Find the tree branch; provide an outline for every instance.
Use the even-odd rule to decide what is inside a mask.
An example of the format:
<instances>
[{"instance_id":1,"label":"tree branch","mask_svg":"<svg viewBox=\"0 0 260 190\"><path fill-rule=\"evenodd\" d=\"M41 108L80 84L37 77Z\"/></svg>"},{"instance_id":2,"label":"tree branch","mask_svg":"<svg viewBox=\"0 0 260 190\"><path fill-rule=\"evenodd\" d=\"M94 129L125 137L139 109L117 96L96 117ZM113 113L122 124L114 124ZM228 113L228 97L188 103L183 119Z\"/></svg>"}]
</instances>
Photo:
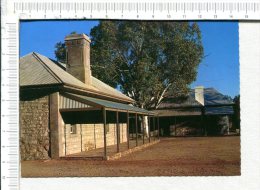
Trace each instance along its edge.
<instances>
[{"instance_id":1,"label":"tree branch","mask_svg":"<svg viewBox=\"0 0 260 190\"><path fill-rule=\"evenodd\" d=\"M169 83L163 91L160 96L158 100L155 105L155 108L159 108L158 107L164 96L167 91L171 85L171 83Z\"/></svg>"}]
</instances>

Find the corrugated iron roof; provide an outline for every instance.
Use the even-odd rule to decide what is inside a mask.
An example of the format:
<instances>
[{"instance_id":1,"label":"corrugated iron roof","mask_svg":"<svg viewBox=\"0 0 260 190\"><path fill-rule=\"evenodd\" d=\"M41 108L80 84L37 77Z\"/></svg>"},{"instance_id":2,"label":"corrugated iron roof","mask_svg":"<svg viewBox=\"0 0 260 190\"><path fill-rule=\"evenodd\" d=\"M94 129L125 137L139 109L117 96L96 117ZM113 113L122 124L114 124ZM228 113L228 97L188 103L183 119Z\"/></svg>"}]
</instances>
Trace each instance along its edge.
<instances>
[{"instance_id":1,"label":"corrugated iron roof","mask_svg":"<svg viewBox=\"0 0 260 190\"><path fill-rule=\"evenodd\" d=\"M105 92L112 95L119 96L124 98L128 97L126 98L130 99L129 97L123 94L117 90L111 87L98 79L92 76L92 85L97 89L100 91Z\"/></svg>"},{"instance_id":2,"label":"corrugated iron roof","mask_svg":"<svg viewBox=\"0 0 260 190\"><path fill-rule=\"evenodd\" d=\"M48 58L44 56L37 53L32 53L35 54L43 63L44 64L53 72L53 75L56 75L63 83L68 84L74 85L80 87L80 88L84 88L94 90L98 90L92 86L86 84L82 82L67 72L62 69L58 66L52 61Z\"/></svg>"},{"instance_id":3,"label":"corrugated iron roof","mask_svg":"<svg viewBox=\"0 0 260 190\"><path fill-rule=\"evenodd\" d=\"M201 104L197 101L195 99L195 91L193 88L186 97L173 97L169 96L164 98L160 104L158 108L159 109L175 108L180 107L194 107L201 106ZM205 88L204 91L204 100L205 106L210 105L233 104L233 100L226 96L225 96L213 88Z\"/></svg>"},{"instance_id":4,"label":"corrugated iron roof","mask_svg":"<svg viewBox=\"0 0 260 190\"><path fill-rule=\"evenodd\" d=\"M60 101L59 99L59 108L62 109L74 109L87 108L91 108L92 106L78 101L76 100L71 99L61 95L59 97Z\"/></svg>"},{"instance_id":5,"label":"corrugated iron roof","mask_svg":"<svg viewBox=\"0 0 260 190\"><path fill-rule=\"evenodd\" d=\"M234 114L234 111L232 106L222 106L220 107L205 107L205 115L230 115Z\"/></svg>"},{"instance_id":6,"label":"corrugated iron roof","mask_svg":"<svg viewBox=\"0 0 260 190\"><path fill-rule=\"evenodd\" d=\"M43 84L43 85L52 84L60 84L62 83L60 79L54 76L50 70L43 64L32 54L30 54L20 58L20 70L19 68L20 74L20 86L27 86Z\"/></svg>"},{"instance_id":7,"label":"corrugated iron roof","mask_svg":"<svg viewBox=\"0 0 260 190\"><path fill-rule=\"evenodd\" d=\"M233 102L233 100L227 96L224 95L216 90L217 89L211 88L205 88L204 91L204 99L205 105L215 105L228 104L232 104Z\"/></svg>"},{"instance_id":8,"label":"corrugated iron roof","mask_svg":"<svg viewBox=\"0 0 260 190\"><path fill-rule=\"evenodd\" d=\"M93 104L96 104L102 106L100 107L108 108L116 110L123 110L136 113L148 114L149 115L154 115L154 112L148 111L144 109L136 107L132 105L124 104L110 101L96 98L79 95L71 93L65 93L64 96L66 96L66 95L73 99L74 97L78 102L79 100L83 103L87 103L86 104L90 102Z\"/></svg>"},{"instance_id":9,"label":"corrugated iron roof","mask_svg":"<svg viewBox=\"0 0 260 190\"><path fill-rule=\"evenodd\" d=\"M200 106L201 104L195 100L194 96L190 93L190 94L187 95L189 96L176 98L172 97L167 97L163 98L162 102L159 105L157 109L165 109L181 107Z\"/></svg>"},{"instance_id":10,"label":"corrugated iron roof","mask_svg":"<svg viewBox=\"0 0 260 190\"><path fill-rule=\"evenodd\" d=\"M155 113L161 117L165 117L178 116L185 116L190 115L188 116L195 115L201 115L202 113L200 108L177 108L179 109L175 108L177 109L168 109L158 110L154 110Z\"/></svg>"},{"instance_id":11,"label":"corrugated iron roof","mask_svg":"<svg viewBox=\"0 0 260 190\"><path fill-rule=\"evenodd\" d=\"M37 85L56 84L64 84L69 85L83 89L97 92L104 93L111 96L116 98L120 98L128 101L133 103L133 100L127 96L118 91L92 76L92 85L88 85L82 82L70 74L60 67L50 59L40 54L34 52L20 58L20 86L33 86Z\"/></svg>"},{"instance_id":12,"label":"corrugated iron roof","mask_svg":"<svg viewBox=\"0 0 260 190\"><path fill-rule=\"evenodd\" d=\"M169 116L190 115L194 115L194 113L190 111L197 107L202 107L202 106L199 102L195 100L195 90L193 89L189 92L188 96L184 97L175 98L171 96L165 97L160 104L156 112L161 116ZM204 91L205 115L218 115L225 114L229 115L234 113L232 105L233 103L232 99L222 94L215 89L213 88L205 88ZM181 107L187 111L180 111ZM169 111L169 109L175 110L173 111ZM200 112L202 111L198 110L196 111Z\"/></svg>"},{"instance_id":13,"label":"corrugated iron roof","mask_svg":"<svg viewBox=\"0 0 260 190\"><path fill-rule=\"evenodd\" d=\"M98 79L92 76L91 77L92 81L92 85L97 89L103 91L109 92L111 94L116 94L120 96L122 95L122 93L116 90L110 86L106 84ZM66 64L52 60L53 62L59 66L64 70L66 70Z\"/></svg>"}]
</instances>

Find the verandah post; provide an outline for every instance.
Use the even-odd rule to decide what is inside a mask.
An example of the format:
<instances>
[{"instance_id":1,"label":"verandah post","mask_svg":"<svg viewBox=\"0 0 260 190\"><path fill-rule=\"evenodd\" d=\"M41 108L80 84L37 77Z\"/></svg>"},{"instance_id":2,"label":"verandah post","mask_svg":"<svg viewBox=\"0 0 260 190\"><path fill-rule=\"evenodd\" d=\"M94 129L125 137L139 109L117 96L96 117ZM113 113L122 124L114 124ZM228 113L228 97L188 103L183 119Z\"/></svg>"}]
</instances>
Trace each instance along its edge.
<instances>
[{"instance_id":1,"label":"verandah post","mask_svg":"<svg viewBox=\"0 0 260 190\"><path fill-rule=\"evenodd\" d=\"M205 108L203 105L201 108L201 118L202 126L204 130L204 136L207 136L207 129L205 123Z\"/></svg>"},{"instance_id":2,"label":"verandah post","mask_svg":"<svg viewBox=\"0 0 260 190\"><path fill-rule=\"evenodd\" d=\"M158 138L159 140L160 132L159 119L159 117L157 117L157 121L158 133Z\"/></svg>"},{"instance_id":3,"label":"verandah post","mask_svg":"<svg viewBox=\"0 0 260 190\"><path fill-rule=\"evenodd\" d=\"M136 135L136 146L138 146L138 126L137 113L135 113L135 121Z\"/></svg>"},{"instance_id":4,"label":"verandah post","mask_svg":"<svg viewBox=\"0 0 260 190\"><path fill-rule=\"evenodd\" d=\"M144 119L144 115L142 115L142 129L143 135L142 133L143 137L143 145L145 142L145 132Z\"/></svg>"},{"instance_id":5,"label":"verandah post","mask_svg":"<svg viewBox=\"0 0 260 190\"><path fill-rule=\"evenodd\" d=\"M155 131L155 117L153 117L153 131L154 141L155 139L155 133L154 135Z\"/></svg>"},{"instance_id":6,"label":"verandah post","mask_svg":"<svg viewBox=\"0 0 260 190\"><path fill-rule=\"evenodd\" d=\"M83 151L82 142L82 124L80 124L80 130L81 142L81 153Z\"/></svg>"},{"instance_id":7,"label":"verandah post","mask_svg":"<svg viewBox=\"0 0 260 190\"><path fill-rule=\"evenodd\" d=\"M129 140L129 135L130 137L129 132L129 112L127 112L127 146L129 150L130 145Z\"/></svg>"},{"instance_id":8,"label":"verandah post","mask_svg":"<svg viewBox=\"0 0 260 190\"><path fill-rule=\"evenodd\" d=\"M177 117L175 115L175 126L174 124L175 128L175 136L177 136L176 131L177 133L177 125L176 121Z\"/></svg>"},{"instance_id":9,"label":"verandah post","mask_svg":"<svg viewBox=\"0 0 260 190\"><path fill-rule=\"evenodd\" d=\"M117 152L119 152L119 145L120 141L119 143L120 140L119 133L119 115L117 110L116 112L116 128L117 142Z\"/></svg>"},{"instance_id":10,"label":"verandah post","mask_svg":"<svg viewBox=\"0 0 260 190\"><path fill-rule=\"evenodd\" d=\"M150 130L150 126L151 122L150 119L151 119L148 115L148 132L149 144L151 141L150 135L151 137Z\"/></svg>"},{"instance_id":11,"label":"verandah post","mask_svg":"<svg viewBox=\"0 0 260 190\"><path fill-rule=\"evenodd\" d=\"M64 122L64 133L65 147L64 154L66 157L66 146L67 148L66 139L66 124Z\"/></svg>"},{"instance_id":12,"label":"verandah post","mask_svg":"<svg viewBox=\"0 0 260 190\"><path fill-rule=\"evenodd\" d=\"M104 132L104 159L108 158L107 157L107 148L106 143L107 145L106 140L106 109L104 108L102 109L103 113L103 118Z\"/></svg>"}]
</instances>

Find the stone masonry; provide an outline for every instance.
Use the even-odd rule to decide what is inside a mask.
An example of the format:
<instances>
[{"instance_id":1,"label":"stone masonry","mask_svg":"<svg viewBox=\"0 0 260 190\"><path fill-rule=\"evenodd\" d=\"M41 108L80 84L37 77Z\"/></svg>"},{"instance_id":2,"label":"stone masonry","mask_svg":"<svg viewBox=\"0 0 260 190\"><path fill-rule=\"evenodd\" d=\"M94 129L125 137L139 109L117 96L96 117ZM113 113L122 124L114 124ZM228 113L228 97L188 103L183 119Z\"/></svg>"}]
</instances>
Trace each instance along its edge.
<instances>
[{"instance_id":1,"label":"stone masonry","mask_svg":"<svg viewBox=\"0 0 260 190\"><path fill-rule=\"evenodd\" d=\"M71 124L64 124L61 118L61 122L51 124L53 120L57 121L60 119L55 117L55 113L59 114L58 110L53 110L54 104L52 99L56 99L51 95L33 99L34 100L20 101L20 148L21 160L35 160L56 158L67 155L102 147L104 146L104 128L102 123L96 124L76 124L76 133L72 134L70 130ZM117 144L116 133L116 124L107 124L107 146ZM120 143L127 141L127 128L126 123L119 123L120 137Z\"/></svg>"},{"instance_id":2,"label":"stone masonry","mask_svg":"<svg viewBox=\"0 0 260 190\"><path fill-rule=\"evenodd\" d=\"M45 96L34 100L26 101L20 101L20 146L21 160L27 160L46 159L50 159L49 152L50 141L49 136L49 96Z\"/></svg>"},{"instance_id":3,"label":"stone masonry","mask_svg":"<svg viewBox=\"0 0 260 190\"><path fill-rule=\"evenodd\" d=\"M77 153L94 149L104 147L104 129L103 124L76 124L76 133L72 134L70 129L71 125L66 123L65 127L66 145L64 146L66 155ZM110 129L108 130L106 135L107 139L107 146L111 145L115 145L117 143L116 134L116 124L108 124L108 126L106 126ZM127 128L126 123L121 123L119 124L120 136L120 143L128 141L127 140Z\"/></svg>"}]
</instances>

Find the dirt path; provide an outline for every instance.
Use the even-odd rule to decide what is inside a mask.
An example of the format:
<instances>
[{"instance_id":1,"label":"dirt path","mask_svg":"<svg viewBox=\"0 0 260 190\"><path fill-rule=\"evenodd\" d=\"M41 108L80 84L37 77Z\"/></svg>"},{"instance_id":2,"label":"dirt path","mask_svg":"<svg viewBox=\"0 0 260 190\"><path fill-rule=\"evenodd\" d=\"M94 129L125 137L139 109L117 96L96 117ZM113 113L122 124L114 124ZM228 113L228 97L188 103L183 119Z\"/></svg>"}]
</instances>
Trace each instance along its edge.
<instances>
[{"instance_id":1,"label":"dirt path","mask_svg":"<svg viewBox=\"0 0 260 190\"><path fill-rule=\"evenodd\" d=\"M98 161L76 160L61 160L39 161L24 161L21 163L22 177L66 177L89 176L207 176L240 175L240 137L196 137L192 138L171 138L161 139L161 142L155 145L113 161Z\"/></svg>"}]
</instances>

